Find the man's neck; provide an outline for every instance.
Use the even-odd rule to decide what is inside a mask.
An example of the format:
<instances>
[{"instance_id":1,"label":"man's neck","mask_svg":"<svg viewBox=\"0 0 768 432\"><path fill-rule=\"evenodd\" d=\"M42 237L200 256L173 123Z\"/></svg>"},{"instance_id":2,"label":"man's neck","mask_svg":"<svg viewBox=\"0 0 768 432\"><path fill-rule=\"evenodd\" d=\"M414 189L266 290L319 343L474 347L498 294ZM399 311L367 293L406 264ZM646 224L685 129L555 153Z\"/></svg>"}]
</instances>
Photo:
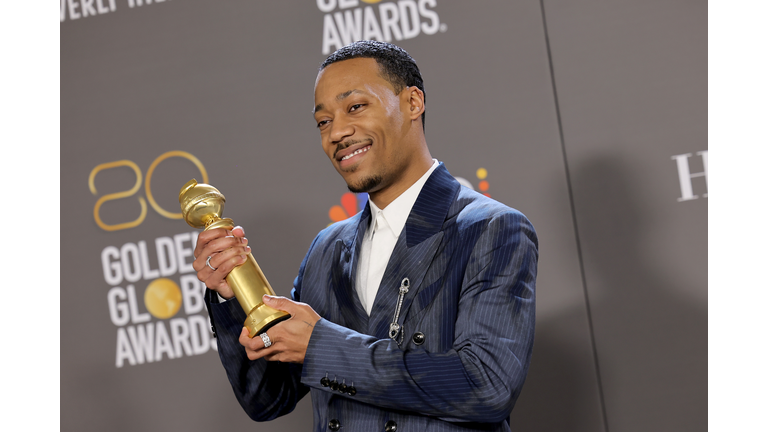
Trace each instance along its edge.
<instances>
[{"instance_id":1,"label":"man's neck","mask_svg":"<svg viewBox=\"0 0 768 432\"><path fill-rule=\"evenodd\" d=\"M427 149L426 154L420 154L417 161L409 165L407 170L399 180L388 187L378 191L369 193L369 197L378 208L383 210L385 208L407 190L423 176L431 167L433 163L433 160Z\"/></svg>"}]
</instances>

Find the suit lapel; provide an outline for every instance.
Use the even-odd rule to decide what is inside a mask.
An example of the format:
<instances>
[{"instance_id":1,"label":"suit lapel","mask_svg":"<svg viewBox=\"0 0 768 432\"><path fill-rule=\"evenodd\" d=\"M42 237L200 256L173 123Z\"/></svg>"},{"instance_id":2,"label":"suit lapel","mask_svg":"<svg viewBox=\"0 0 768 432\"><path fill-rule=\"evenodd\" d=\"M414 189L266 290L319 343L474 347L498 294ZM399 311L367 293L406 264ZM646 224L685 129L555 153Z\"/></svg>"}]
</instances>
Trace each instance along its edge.
<instances>
[{"instance_id":1,"label":"suit lapel","mask_svg":"<svg viewBox=\"0 0 768 432\"><path fill-rule=\"evenodd\" d=\"M410 283L409 292L405 295L403 306L399 315L398 323L402 324L414 297L421 287L423 279L438 250L443 238L442 227L451 204L460 187L457 181L452 177L441 163L424 185L410 213L404 229L397 241L376 296L368 323L368 333L379 338L387 338L390 324L393 318L399 295L399 288L403 279L407 277Z\"/></svg>"},{"instance_id":2,"label":"suit lapel","mask_svg":"<svg viewBox=\"0 0 768 432\"><path fill-rule=\"evenodd\" d=\"M332 275L332 286L339 308L335 311L329 311L334 317L333 321L344 325L349 328L359 332L365 333L368 326L368 316L355 290L356 274L361 242L370 221L370 207L366 204L355 231L348 237L337 239L334 248Z\"/></svg>"}]
</instances>

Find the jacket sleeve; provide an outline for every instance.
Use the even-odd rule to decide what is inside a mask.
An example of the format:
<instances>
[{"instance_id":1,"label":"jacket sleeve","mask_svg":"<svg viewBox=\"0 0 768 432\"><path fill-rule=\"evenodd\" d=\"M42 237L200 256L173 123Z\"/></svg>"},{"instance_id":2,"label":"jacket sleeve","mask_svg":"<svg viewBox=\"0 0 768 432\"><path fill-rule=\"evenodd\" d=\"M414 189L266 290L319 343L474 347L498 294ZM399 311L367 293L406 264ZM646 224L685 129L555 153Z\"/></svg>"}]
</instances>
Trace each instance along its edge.
<instances>
[{"instance_id":1,"label":"jacket sleeve","mask_svg":"<svg viewBox=\"0 0 768 432\"><path fill-rule=\"evenodd\" d=\"M319 380L329 371L344 371L345 376L358 378L353 381L357 391L354 396L344 395L358 401L389 409L401 410L433 416L449 421L500 422L508 417L525 379L532 350L535 318L535 282L538 254L537 237L531 224L522 214L513 211L498 215L490 220L474 245L466 267L461 287L451 349L445 352L429 352L419 347L402 350L392 339L380 339L357 332L323 319L317 323L311 337L302 373L302 384L326 391L332 391L319 385Z\"/></svg>"},{"instance_id":2,"label":"jacket sleeve","mask_svg":"<svg viewBox=\"0 0 768 432\"><path fill-rule=\"evenodd\" d=\"M302 364L273 362L264 359L250 360L239 340L246 316L237 300L233 299L220 303L215 292L207 288L205 296L205 303L217 343L220 358L237 400L251 419L258 421L268 421L292 412L300 400L309 392L309 388L301 383ZM316 237L299 267L299 277L294 281L294 285L299 283L309 256L317 241ZM295 291L291 291L291 296L295 296Z\"/></svg>"},{"instance_id":3,"label":"jacket sleeve","mask_svg":"<svg viewBox=\"0 0 768 432\"><path fill-rule=\"evenodd\" d=\"M215 323L219 356L235 395L245 412L255 421L267 421L292 412L299 400L308 393L309 389L300 383L301 364L270 362L263 359L252 361L248 359L244 349L238 341L246 317L239 304L235 299L222 303L208 303Z\"/></svg>"},{"instance_id":4,"label":"jacket sleeve","mask_svg":"<svg viewBox=\"0 0 768 432\"><path fill-rule=\"evenodd\" d=\"M243 346L238 342L246 317L245 313L235 298L219 304L216 293L208 289L205 296L205 301L217 339L219 356L235 395L245 412L255 421L267 421L292 412L299 401L309 392L309 388L301 383L302 365L267 361L263 358L252 361L248 359ZM306 263L306 256L299 269L301 274Z\"/></svg>"}]
</instances>

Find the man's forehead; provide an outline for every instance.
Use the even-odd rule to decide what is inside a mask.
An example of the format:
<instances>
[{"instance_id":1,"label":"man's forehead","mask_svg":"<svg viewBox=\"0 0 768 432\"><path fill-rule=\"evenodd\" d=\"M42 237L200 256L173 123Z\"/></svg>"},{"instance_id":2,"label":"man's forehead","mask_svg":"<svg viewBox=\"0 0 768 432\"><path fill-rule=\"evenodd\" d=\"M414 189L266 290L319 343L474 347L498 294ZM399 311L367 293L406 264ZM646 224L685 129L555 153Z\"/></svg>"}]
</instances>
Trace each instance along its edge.
<instances>
[{"instance_id":1,"label":"man's forehead","mask_svg":"<svg viewBox=\"0 0 768 432\"><path fill-rule=\"evenodd\" d=\"M315 84L315 97L320 86L327 87L334 87L346 85L350 88L344 90L350 90L356 87L361 89L365 83L376 84L380 84L384 83L391 86L388 80L385 79L379 66L375 59L369 58L355 58L330 64L318 73Z\"/></svg>"}]
</instances>

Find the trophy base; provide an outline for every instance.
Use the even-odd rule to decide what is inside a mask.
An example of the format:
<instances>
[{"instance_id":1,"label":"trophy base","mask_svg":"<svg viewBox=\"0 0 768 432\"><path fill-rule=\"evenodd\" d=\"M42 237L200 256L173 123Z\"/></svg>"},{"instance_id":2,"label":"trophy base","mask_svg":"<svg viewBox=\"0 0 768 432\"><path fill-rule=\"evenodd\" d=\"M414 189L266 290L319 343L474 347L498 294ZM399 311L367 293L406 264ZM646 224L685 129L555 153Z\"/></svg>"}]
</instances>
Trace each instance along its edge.
<instances>
[{"instance_id":1,"label":"trophy base","mask_svg":"<svg viewBox=\"0 0 768 432\"><path fill-rule=\"evenodd\" d=\"M291 315L284 311L280 311L269 307L262 303L260 303L249 312L244 324L244 326L248 329L250 338L262 333L274 325L291 317Z\"/></svg>"}]
</instances>

